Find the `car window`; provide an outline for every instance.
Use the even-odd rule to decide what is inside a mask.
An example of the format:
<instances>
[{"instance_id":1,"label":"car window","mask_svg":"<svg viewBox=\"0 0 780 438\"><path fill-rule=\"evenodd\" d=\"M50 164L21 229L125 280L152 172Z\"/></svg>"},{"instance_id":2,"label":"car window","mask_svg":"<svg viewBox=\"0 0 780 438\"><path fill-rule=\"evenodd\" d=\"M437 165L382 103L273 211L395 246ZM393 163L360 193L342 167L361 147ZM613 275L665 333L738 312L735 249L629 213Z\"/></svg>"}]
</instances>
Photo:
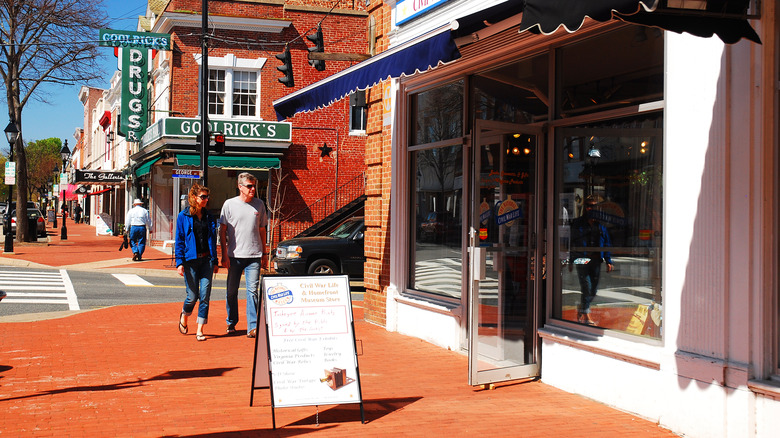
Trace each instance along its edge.
<instances>
[{"instance_id":1,"label":"car window","mask_svg":"<svg viewBox=\"0 0 780 438\"><path fill-rule=\"evenodd\" d=\"M349 237L356 229L362 225L362 221L347 221L342 224L335 230L329 234L330 237L343 238Z\"/></svg>"}]
</instances>

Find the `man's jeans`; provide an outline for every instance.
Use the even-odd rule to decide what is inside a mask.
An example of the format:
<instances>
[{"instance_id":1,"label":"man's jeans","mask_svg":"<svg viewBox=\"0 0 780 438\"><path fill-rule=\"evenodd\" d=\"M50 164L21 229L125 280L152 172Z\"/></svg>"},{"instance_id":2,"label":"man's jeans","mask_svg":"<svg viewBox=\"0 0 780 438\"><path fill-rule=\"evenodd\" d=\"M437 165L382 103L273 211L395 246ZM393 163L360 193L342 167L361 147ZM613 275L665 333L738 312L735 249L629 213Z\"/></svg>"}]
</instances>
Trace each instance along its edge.
<instances>
[{"instance_id":1,"label":"man's jeans","mask_svg":"<svg viewBox=\"0 0 780 438\"><path fill-rule=\"evenodd\" d=\"M131 226L129 231L128 236L133 254L143 255L145 250L146 236L146 226Z\"/></svg>"},{"instance_id":2,"label":"man's jeans","mask_svg":"<svg viewBox=\"0 0 780 438\"><path fill-rule=\"evenodd\" d=\"M588 263L583 265L576 265L577 273L582 295L580 306L578 310L580 314L589 314L591 303L596 296L600 277L601 263L593 260Z\"/></svg>"},{"instance_id":3,"label":"man's jeans","mask_svg":"<svg viewBox=\"0 0 780 438\"><path fill-rule=\"evenodd\" d=\"M239 320L238 311L238 288L242 273L245 274L247 303L246 304L247 332L257 327L257 315L259 298L258 293L261 258L235 258L231 257L227 277L226 308L227 306L227 323L229 327L235 327Z\"/></svg>"}]
</instances>

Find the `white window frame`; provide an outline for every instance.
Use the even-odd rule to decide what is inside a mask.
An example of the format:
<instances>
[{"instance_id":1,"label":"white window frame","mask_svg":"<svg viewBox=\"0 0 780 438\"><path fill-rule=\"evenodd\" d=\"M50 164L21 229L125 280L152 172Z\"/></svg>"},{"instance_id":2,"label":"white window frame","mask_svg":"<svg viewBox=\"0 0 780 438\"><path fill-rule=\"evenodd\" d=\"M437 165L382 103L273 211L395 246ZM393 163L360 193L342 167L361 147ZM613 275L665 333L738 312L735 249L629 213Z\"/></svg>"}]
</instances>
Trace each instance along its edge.
<instances>
[{"instance_id":1,"label":"white window frame","mask_svg":"<svg viewBox=\"0 0 780 438\"><path fill-rule=\"evenodd\" d=\"M357 90L349 95L349 135L366 135L367 129L368 107L367 98L368 90ZM353 93L363 93L363 105L353 105ZM363 108L360 114L362 114L362 120L359 121L355 119L355 113L354 109L359 107ZM355 122L359 122L363 129L354 129Z\"/></svg>"},{"instance_id":2,"label":"white window frame","mask_svg":"<svg viewBox=\"0 0 780 438\"><path fill-rule=\"evenodd\" d=\"M209 70L221 70L225 71L225 103L224 114L209 114L211 117L252 120L262 120L260 111L261 91L261 71L268 58L258 58L254 59L238 58L232 54L228 54L223 57L215 57L209 56L208 61ZM256 88L257 92L254 116L241 116L233 114L233 74L237 71L247 71L256 73ZM194 57L197 64L202 67L201 54L195 54ZM199 75L199 86L201 86L200 82L202 75ZM202 106L199 101L199 111ZM199 99L203 98L199 94Z\"/></svg>"}]
</instances>

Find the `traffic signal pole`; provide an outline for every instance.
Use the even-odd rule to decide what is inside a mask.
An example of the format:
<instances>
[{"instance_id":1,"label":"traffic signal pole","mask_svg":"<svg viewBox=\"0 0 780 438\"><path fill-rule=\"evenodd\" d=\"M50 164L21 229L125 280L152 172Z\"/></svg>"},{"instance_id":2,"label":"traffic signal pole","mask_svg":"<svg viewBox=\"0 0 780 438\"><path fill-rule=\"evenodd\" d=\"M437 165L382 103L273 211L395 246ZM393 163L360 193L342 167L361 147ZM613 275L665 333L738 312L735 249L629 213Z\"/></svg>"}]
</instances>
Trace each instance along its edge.
<instances>
[{"instance_id":1,"label":"traffic signal pole","mask_svg":"<svg viewBox=\"0 0 780 438\"><path fill-rule=\"evenodd\" d=\"M202 180L203 186L208 187L208 155L210 143L209 127L208 122L208 93L209 79L208 56L208 0L202 0L202 32L201 36L202 40L201 77L201 148L200 152L202 172Z\"/></svg>"}]
</instances>

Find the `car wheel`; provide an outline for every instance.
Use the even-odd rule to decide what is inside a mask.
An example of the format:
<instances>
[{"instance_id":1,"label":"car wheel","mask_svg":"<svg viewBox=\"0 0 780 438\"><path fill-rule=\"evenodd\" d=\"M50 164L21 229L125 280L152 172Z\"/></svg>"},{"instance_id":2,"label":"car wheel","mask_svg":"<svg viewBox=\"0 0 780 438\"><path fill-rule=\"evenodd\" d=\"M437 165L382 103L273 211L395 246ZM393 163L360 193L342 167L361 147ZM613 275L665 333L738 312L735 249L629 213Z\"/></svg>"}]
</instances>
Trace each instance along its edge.
<instances>
[{"instance_id":1,"label":"car wheel","mask_svg":"<svg viewBox=\"0 0 780 438\"><path fill-rule=\"evenodd\" d=\"M337 268L334 262L328 259L318 259L309 266L308 273L311 275L332 275L337 273Z\"/></svg>"}]
</instances>

